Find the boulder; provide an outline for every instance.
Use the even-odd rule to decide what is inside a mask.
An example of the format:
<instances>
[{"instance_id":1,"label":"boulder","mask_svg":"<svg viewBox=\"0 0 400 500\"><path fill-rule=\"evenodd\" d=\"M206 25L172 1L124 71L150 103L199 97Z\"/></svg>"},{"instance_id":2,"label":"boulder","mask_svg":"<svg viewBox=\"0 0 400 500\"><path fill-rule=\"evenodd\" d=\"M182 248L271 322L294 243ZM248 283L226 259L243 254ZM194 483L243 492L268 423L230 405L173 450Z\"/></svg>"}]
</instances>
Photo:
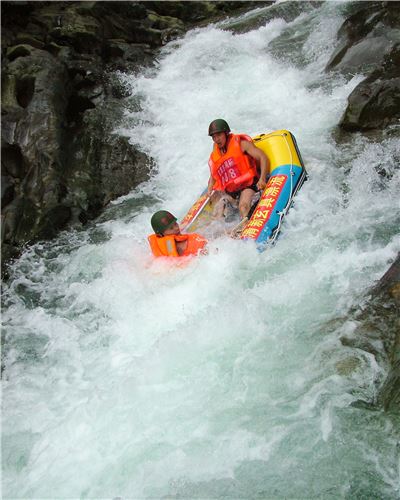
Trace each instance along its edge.
<instances>
[{"instance_id":1,"label":"boulder","mask_svg":"<svg viewBox=\"0 0 400 500\"><path fill-rule=\"evenodd\" d=\"M352 12L342 25L338 32L338 46L332 55L326 67L328 71L334 69L350 77L356 73L370 73L380 67L383 61L392 51L399 41L400 29L400 5L396 2L355 2L351 7Z\"/></svg>"},{"instance_id":2,"label":"boulder","mask_svg":"<svg viewBox=\"0 0 400 500\"><path fill-rule=\"evenodd\" d=\"M371 402L371 407L383 407L385 411L400 415L400 279L400 253L388 270L375 286L368 292L368 299L363 307L353 312L352 317L358 326L350 336L343 336L341 340L343 344L358 348L373 354L382 365L386 364L388 371L386 379L381 381L375 400Z\"/></svg>"},{"instance_id":3,"label":"boulder","mask_svg":"<svg viewBox=\"0 0 400 500\"><path fill-rule=\"evenodd\" d=\"M380 389L378 397L378 402L386 410L400 415L400 253L397 258L372 291L372 305L376 310L377 315L384 308L384 317L389 317L389 323L393 322L393 329L394 335L388 335L388 323L382 330L383 339L390 366L388 375L383 385Z\"/></svg>"},{"instance_id":4,"label":"boulder","mask_svg":"<svg viewBox=\"0 0 400 500\"><path fill-rule=\"evenodd\" d=\"M400 76L397 69L391 71L383 68L375 71L355 88L348 98L348 104L344 114L339 124L341 128L347 131L362 131L374 129L384 129L390 125L399 123L400 117ZM399 52L397 49L397 57Z\"/></svg>"},{"instance_id":5,"label":"boulder","mask_svg":"<svg viewBox=\"0 0 400 500\"><path fill-rule=\"evenodd\" d=\"M339 43L326 68L327 71L339 71L348 78L357 73L365 74L366 78L353 90L348 99L348 105L338 127L349 132L359 131L382 130L393 124L397 124L400 117L399 109L400 97L399 47L400 33L400 4L396 2L362 2L352 4L351 8L353 12L343 24L338 33Z\"/></svg>"}]
</instances>

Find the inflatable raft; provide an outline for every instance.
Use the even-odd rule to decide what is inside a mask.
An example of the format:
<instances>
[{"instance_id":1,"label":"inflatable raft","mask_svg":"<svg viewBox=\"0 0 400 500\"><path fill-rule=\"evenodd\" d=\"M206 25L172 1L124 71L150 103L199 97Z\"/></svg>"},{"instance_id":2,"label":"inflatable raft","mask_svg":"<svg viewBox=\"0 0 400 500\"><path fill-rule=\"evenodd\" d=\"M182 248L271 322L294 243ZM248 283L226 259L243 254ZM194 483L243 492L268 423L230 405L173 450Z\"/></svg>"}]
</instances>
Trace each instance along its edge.
<instances>
[{"instance_id":1,"label":"inflatable raft","mask_svg":"<svg viewBox=\"0 0 400 500\"><path fill-rule=\"evenodd\" d=\"M293 202L294 197L306 179L307 175L294 135L286 130L279 130L273 132L259 135L253 138L255 146L263 150L270 160L270 175L266 185L249 219L242 229L239 238L246 240L254 240L261 250L268 244L273 244L279 233L283 219ZM205 190L192 206L180 223L181 231L186 232L193 232L211 223L213 208L212 203Z\"/></svg>"}]
</instances>

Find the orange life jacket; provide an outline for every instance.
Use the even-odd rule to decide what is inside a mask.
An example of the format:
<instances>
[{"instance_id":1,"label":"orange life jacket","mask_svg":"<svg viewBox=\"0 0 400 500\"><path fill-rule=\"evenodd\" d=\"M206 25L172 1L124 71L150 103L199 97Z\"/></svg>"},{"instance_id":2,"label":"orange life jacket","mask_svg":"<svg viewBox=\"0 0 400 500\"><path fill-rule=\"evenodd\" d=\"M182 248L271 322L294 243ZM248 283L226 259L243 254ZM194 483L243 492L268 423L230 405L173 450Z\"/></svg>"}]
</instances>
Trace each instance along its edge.
<instances>
[{"instance_id":1,"label":"orange life jacket","mask_svg":"<svg viewBox=\"0 0 400 500\"><path fill-rule=\"evenodd\" d=\"M222 154L219 148L215 143L209 159L209 164L211 175L215 181L213 188L216 190L231 192L236 192L245 188L253 184L255 178L259 177L257 171L255 159L241 151L241 141L246 140L252 142L252 138L244 134L228 134L227 152Z\"/></svg>"},{"instance_id":2,"label":"orange life jacket","mask_svg":"<svg viewBox=\"0 0 400 500\"><path fill-rule=\"evenodd\" d=\"M195 233L191 233L187 234L177 235L157 236L155 233L147 237L154 256L159 257L165 256L172 257L181 257L191 255L197 255L204 247L207 243L207 240L201 236ZM182 255L178 254L176 242L180 241L187 241L187 246Z\"/></svg>"}]
</instances>

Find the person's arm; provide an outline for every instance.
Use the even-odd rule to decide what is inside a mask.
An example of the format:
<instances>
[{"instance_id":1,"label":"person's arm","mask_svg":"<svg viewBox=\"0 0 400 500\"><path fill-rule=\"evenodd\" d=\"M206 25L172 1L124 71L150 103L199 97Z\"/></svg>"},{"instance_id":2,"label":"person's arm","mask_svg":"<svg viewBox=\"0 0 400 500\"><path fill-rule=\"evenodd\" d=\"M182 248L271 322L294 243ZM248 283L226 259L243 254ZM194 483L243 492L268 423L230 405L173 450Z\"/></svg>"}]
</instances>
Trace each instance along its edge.
<instances>
[{"instance_id":1,"label":"person's arm","mask_svg":"<svg viewBox=\"0 0 400 500\"><path fill-rule=\"evenodd\" d=\"M261 190L266 187L266 178L269 171L269 160L265 153L261 149L257 148L254 144L249 141L241 140L241 146L242 152L246 153L254 158L258 163L260 167L260 177L257 183L257 187Z\"/></svg>"},{"instance_id":2,"label":"person's arm","mask_svg":"<svg viewBox=\"0 0 400 500\"><path fill-rule=\"evenodd\" d=\"M213 187L215 183L215 179L214 179L211 174L208 183L207 190L207 194L210 196L213 190Z\"/></svg>"}]
</instances>

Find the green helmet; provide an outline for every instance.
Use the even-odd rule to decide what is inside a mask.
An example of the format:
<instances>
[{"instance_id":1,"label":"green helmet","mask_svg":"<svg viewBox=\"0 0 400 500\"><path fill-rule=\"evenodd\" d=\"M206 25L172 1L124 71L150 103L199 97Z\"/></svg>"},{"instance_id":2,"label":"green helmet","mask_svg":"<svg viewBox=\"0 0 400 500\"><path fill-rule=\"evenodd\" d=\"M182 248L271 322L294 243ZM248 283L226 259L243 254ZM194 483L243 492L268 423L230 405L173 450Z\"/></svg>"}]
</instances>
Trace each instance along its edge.
<instances>
[{"instance_id":1,"label":"green helmet","mask_svg":"<svg viewBox=\"0 0 400 500\"><path fill-rule=\"evenodd\" d=\"M153 214L151 221L151 225L153 229L156 234L162 234L177 221L176 217L169 212L164 210L160 210Z\"/></svg>"},{"instance_id":2,"label":"green helmet","mask_svg":"<svg viewBox=\"0 0 400 500\"><path fill-rule=\"evenodd\" d=\"M213 121L212 121L209 126L208 135L211 136L216 133L223 132L229 133L230 132L230 128L228 124L225 120L221 119L217 119Z\"/></svg>"}]
</instances>

